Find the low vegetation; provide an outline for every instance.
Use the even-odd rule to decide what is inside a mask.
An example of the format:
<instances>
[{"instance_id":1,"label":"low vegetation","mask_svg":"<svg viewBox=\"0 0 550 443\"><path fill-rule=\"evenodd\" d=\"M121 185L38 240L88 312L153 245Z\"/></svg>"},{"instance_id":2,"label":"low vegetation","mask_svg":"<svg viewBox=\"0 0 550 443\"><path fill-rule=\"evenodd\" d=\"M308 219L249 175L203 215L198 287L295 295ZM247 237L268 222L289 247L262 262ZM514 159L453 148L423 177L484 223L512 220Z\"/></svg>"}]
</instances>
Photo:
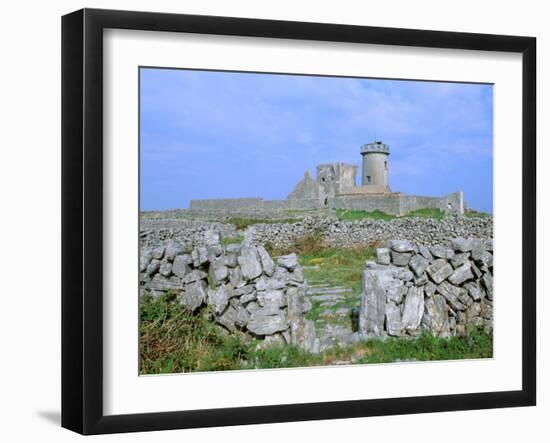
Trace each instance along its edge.
<instances>
[{"instance_id":1,"label":"low vegetation","mask_svg":"<svg viewBox=\"0 0 550 443\"><path fill-rule=\"evenodd\" d=\"M396 216L390 215L378 210L370 211L358 210L336 209L336 214L339 220L344 221L353 221L367 219L380 220L384 220L388 221L396 218Z\"/></svg>"},{"instance_id":2,"label":"low vegetation","mask_svg":"<svg viewBox=\"0 0 550 443\"><path fill-rule=\"evenodd\" d=\"M369 248L346 249L330 248L309 252L300 252L299 257L300 264L304 267L304 272L309 284L319 284L328 283L332 286L337 286L351 289L359 295L360 290L362 273L365 268L365 261L375 259L376 250L373 246Z\"/></svg>"},{"instance_id":3,"label":"low vegetation","mask_svg":"<svg viewBox=\"0 0 550 443\"><path fill-rule=\"evenodd\" d=\"M430 218L439 220L444 219L447 215L439 209L435 208L424 208L411 211L403 216L390 215L378 210L370 211L358 210L336 209L336 214L339 220L346 221L351 221L367 219L380 220L384 220L389 221L398 218L411 218L415 217L426 218Z\"/></svg>"},{"instance_id":4,"label":"low vegetation","mask_svg":"<svg viewBox=\"0 0 550 443\"><path fill-rule=\"evenodd\" d=\"M429 334L409 339L389 338L385 340L375 339L368 340L346 347L338 347L327 350L319 354L309 354L294 346L259 347L260 342L256 340L245 341L243 337L228 335L202 315L194 315L177 302L176 296L172 293L157 299L147 296L142 299L140 307L140 374L149 374L240 369L255 369L301 367L327 365L343 363L384 363L402 361L442 360L471 358L485 358L492 357L492 336L474 330L468 337L436 338Z\"/></svg>"},{"instance_id":5,"label":"low vegetation","mask_svg":"<svg viewBox=\"0 0 550 443\"><path fill-rule=\"evenodd\" d=\"M227 237L223 238L222 242L224 245L235 244L240 244L244 240L244 236L242 235L238 235L234 237Z\"/></svg>"},{"instance_id":6,"label":"low vegetation","mask_svg":"<svg viewBox=\"0 0 550 443\"><path fill-rule=\"evenodd\" d=\"M465 211L464 216L467 217L477 217L484 218L491 217L491 214L486 212L478 211L471 209L469 209Z\"/></svg>"},{"instance_id":7,"label":"low vegetation","mask_svg":"<svg viewBox=\"0 0 550 443\"><path fill-rule=\"evenodd\" d=\"M251 218L239 217L234 217L226 220L225 222L229 224L233 224L237 230L247 229L246 228L252 225L259 224L270 224L289 223L293 223L301 221L297 218L269 219L270 220L262 219Z\"/></svg>"}]
</instances>

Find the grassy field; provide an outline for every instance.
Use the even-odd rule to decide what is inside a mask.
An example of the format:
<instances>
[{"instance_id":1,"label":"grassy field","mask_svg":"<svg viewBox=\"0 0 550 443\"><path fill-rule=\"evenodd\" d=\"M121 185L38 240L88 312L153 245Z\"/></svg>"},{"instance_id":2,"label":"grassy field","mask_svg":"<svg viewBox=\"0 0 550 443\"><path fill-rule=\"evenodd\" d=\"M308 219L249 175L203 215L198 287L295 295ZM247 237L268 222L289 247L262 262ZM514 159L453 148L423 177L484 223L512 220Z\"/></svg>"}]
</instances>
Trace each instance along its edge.
<instances>
[{"instance_id":1,"label":"grassy field","mask_svg":"<svg viewBox=\"0 0 550 443\"><path fill-rule=\"evenodd\" d=\"M440 339L427 334L417 338L407 340L392 338L384 340L368 340L346 347L338 347L327 350L319 354L309 354L293 346L276 346L258 349L258 340L247 341L241 336L228 336L203 315L194 315L177 302L173 293L157 299L145 296L140 305L140 374L175 373L179 372L301 367L337 364L342 361L350 361L361 364L403 361L440 360L472 358L486 358L492 356L492 336L476 332L467 337L461 338Z\"/></svg>"}]
</instances>

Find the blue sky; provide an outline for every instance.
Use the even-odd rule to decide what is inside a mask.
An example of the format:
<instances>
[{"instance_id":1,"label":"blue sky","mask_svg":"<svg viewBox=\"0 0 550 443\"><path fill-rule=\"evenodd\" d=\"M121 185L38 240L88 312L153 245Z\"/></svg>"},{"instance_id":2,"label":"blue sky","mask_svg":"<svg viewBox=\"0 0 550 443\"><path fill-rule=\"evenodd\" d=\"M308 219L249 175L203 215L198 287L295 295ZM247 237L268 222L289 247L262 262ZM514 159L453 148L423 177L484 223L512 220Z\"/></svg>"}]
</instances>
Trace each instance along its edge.
<instances>
[{"instance_id":1,"label":"blue sky","mask_svg":"<svg viewBox=\"0 0 550 443\"><path fill-rule=\"evenodd\" d=\"M340 161L361 165L360 146L376 138L390 145L389 179L391 190L411 194L439 196L462 189L468 205L474 209L492 212L493 196L493 89L491 85L241 73L142 68L140 90L141 210L187 208L191 199L246 197L261 197L267 199L284 199L308 169L314 176L316 164Z\"/></svg>"}]
</instances>

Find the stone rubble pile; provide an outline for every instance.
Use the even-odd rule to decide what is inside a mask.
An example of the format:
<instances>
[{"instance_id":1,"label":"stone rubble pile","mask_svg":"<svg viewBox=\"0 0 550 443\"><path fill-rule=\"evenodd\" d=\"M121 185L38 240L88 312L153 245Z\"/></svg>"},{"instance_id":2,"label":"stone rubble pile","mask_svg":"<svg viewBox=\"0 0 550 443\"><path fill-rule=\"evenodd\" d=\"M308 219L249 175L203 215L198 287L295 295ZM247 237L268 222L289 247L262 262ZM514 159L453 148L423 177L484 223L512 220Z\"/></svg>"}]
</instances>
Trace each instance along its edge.
<instances>
[{"instance_id":1,"label":"stone rubble pile","mask_svg":"<svg viewBox=\"0 0 550 443\"><path fill-rule=\"evenodd\" d=\"M294 344L309 352L319 352L319 343L313 322L304 317L311 307L305 298L304 274L295 254L278 257L275 262L263 246L254 246L246 243L222 245L219 234L213 231L207 231L202 242L204 246L195 247L189 254L178 241L162 242L153 247L144 249L140 259L140 296L147 292L156 298L170 290L176 292L180 302L198 315L205 307L210 307L211 319L230 333L238 333L265 340L265 344Z\"/></svg>"},{"instance_id":2,"label":"stone rubble pile","mask_svg":"<svg viewBox=\"0 0 550 443\"><path fill-rule=\"evenodd\" d=\"M493 253L492 240L455 238L449 245L434 245L429 247L406 240L391 240L386 247L377 249L377 262L368 262L362 277L362 291L359 312L359 335L364 338L375 336L416 336L427 330L440 337L463 336L475 328L481 328L488 332L492 331L493 323Z\"/></svg>"}]
</instances>

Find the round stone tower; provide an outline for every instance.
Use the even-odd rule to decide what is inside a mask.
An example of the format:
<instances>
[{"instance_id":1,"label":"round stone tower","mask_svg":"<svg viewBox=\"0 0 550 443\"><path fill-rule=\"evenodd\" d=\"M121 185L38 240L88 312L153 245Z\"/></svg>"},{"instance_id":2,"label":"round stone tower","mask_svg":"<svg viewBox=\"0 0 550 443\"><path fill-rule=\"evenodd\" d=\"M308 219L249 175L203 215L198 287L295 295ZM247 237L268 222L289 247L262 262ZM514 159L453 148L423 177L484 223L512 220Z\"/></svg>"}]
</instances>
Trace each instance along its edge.
<instances>
[{"instance_id":1,"label":"round stone tower","mask_svg":"<svg viewBox=\"0 0 550 443\"><path fill-rule=\"evenodd\" d=\"M389 192L388 181L388 166L389 146L379 141L378 141L361 146L360 152L363 157L362 166L362 186L368 186L378 190L378 192Z\"/></svg>"}]
</instances>

